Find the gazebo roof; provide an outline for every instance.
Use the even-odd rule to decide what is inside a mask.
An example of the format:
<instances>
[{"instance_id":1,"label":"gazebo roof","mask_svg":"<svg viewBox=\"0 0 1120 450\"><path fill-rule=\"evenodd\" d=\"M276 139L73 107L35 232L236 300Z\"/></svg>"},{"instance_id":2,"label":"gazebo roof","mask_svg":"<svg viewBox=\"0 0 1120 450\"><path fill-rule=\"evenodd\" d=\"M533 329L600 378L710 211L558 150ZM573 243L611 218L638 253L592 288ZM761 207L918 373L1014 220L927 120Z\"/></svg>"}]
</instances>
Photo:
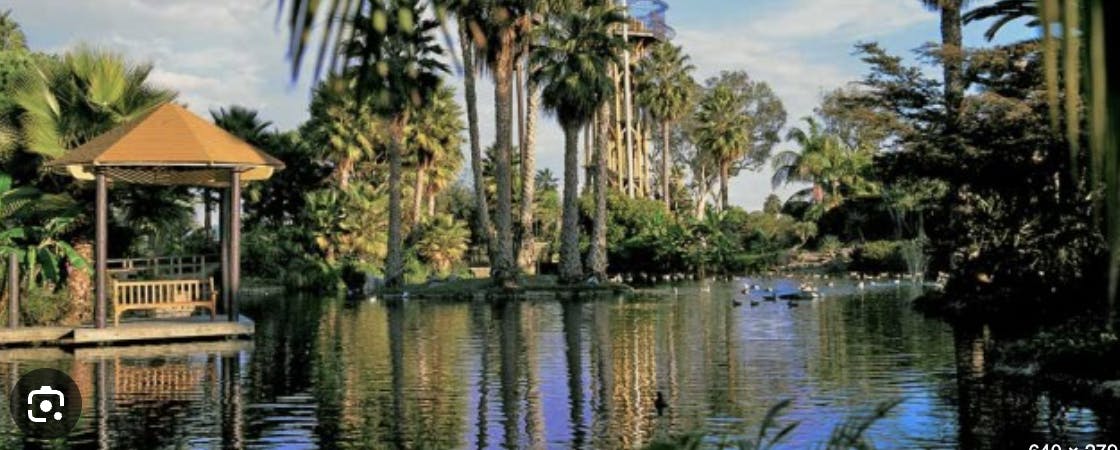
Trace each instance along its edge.
<instances>
[{"instance_id":1,"label":"gazebo roof","mask_svg":"<svg viewBox=\"0 0 1120 450\"><path fill-rule=\"evenodd\" d=\"M230 170L241 171L241 181L263 180L285 167L282 162L174 103L168 102L157 107L148 113L98 136L58 158L45 164L53 170L71 175L80 180L93 180L95 171L102 170L109 179L132 183L164 185L196 185L216 187L228 185Z\"/></svg>"}]
</instances>

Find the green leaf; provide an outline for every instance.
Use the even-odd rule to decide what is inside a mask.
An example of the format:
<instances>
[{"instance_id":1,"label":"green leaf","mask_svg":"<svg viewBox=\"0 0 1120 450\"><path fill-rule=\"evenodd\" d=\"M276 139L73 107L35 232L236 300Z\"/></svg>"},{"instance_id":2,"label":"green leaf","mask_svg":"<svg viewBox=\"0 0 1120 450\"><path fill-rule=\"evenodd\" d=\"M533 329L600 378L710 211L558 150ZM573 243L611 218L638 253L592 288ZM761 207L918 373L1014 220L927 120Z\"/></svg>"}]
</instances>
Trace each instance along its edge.
<instances>
[{"instance_id":1,"label":"green leaf","mask_svg":"<svg viewBox=\"0 0 1120 450\"><path fill-rule=\"evenodd\" d=\"M41 262L44 279L54 282L59 281L59 273L58 260L55 255L45 248L39 249L39 254L38 258Z\"/></svg>"}]
</instances>

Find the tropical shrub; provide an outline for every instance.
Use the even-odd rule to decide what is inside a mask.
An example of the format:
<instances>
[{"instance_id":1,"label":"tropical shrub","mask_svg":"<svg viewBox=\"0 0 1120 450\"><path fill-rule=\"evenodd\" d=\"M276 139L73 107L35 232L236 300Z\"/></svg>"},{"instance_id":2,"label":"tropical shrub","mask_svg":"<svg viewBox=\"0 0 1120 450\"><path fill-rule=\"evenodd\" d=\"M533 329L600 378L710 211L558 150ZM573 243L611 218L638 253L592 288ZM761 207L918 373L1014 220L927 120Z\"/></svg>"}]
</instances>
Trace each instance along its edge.
<instances>
[{"instance_id":1,"label":"tropical shrub","mask_svg":"<svg viewBox=\"0 0 1120 450\"><path fill-rule=\"evenodd\" d=\"M20 306L21 324L26 326L47 325L55 325L63 322L70 314L72 304L69 300L67 291L50 289L42 287L36 287L24 292Z\"/></svg>"},{"instance_id":2,"label":"tropical shrub","mask_svg":"<svg viewBox=\"0 0 1120 450\"><path fill-rule=\"evenodd\" d=\"M468 248L470 234L466 223L455 219L449 214L438 214L422 225L419 230L420 236L414 247L416 251L432 268L437 276L444 277L450 274L452 267L463 259Z\"/></svg>"},{"instance_id":3,"label":"tropical shrub","mask_svg":"<svg viewBox=\"0 0 1120 450\"><path fill-rule=\"evenodd\" d=\"M818 240L817 247L819 251L831 256L835 256L842 249L843 245L839 238L833 235L825 235Z\"/></svg>"},{"instance_id":4,"label":"tropical shrub","mask_svg":"<svg viewBox=\"0 0 1120 450\"><path fill-rule=\"evenodd\" d=\"M867 272L906 272L907 266L901 251L902 241L869 241L855 247L852 253L849 268L856 271Z\"/></svg>"}]
</instances>

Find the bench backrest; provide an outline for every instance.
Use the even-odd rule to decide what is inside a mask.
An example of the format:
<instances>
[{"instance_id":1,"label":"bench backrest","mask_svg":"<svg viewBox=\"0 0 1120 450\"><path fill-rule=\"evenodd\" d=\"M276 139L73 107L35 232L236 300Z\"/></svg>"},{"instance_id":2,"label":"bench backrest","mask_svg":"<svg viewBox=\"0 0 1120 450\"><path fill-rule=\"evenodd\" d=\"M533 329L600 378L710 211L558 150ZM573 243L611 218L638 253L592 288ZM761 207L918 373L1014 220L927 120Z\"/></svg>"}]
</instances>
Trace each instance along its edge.
<instances>
[{"instance_id":1,"label":"bench backrest","mask_svg":"<svg viewBox=\"0 0 1120 450\"><path fill-rule=\"evenodd\" d=\"M168 304L173 303L201 302L208 301L214 291L213 277L206 280L192 279L178 280L122 281L112 280L111 292L114 303L122 305Z\"/></svg>"}]
</instances>

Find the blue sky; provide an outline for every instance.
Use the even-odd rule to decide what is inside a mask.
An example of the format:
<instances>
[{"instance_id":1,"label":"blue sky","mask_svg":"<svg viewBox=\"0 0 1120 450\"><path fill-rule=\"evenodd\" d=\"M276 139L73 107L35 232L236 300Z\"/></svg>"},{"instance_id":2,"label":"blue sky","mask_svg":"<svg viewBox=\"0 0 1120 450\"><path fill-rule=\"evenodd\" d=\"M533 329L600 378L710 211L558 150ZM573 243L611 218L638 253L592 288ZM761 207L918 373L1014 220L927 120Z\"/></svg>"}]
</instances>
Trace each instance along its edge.
<instances>
[{"instance_id":1,"label":"blue sky","mask_svg":"<svg viewBox=\"0 0 1120 450\"><path fill-rule=\"evenodd\" d=\"M292 85L285 56L284 31L275 25L275 0L11 0L4 3L24 29L33 50L61 51L83 42L118 51L135 60L154 63L153 82L178 90L181 98L197 113L236 103L255 108L282 129L291 129L307 118L308 75ZM880 41L890 52L906 55L924 43L939 41L938 14L922 8L918 0L669 0L668 21L677 31L676 40L691 56L700 80L725 70L746 70L754 79L768 82L785 103L791 125L812 112L822 93L860 78L865 69L850 52L857 41ZM771 189L768 165L757 173L744 173L732 182L731 202L757 210ZM543 115L539 138L538 165L562 173L562 134L553 120ZM487 81L479 86L483 142L492 141L492 86ZM987 24L974 24L965 28L966 45L984 45L982 34ZM1022 39L1035 33L1015 23L1002 34L1000 41ZM783 198L794 189L788 188L777 191Z\"/></svg>"}]
</instances>

